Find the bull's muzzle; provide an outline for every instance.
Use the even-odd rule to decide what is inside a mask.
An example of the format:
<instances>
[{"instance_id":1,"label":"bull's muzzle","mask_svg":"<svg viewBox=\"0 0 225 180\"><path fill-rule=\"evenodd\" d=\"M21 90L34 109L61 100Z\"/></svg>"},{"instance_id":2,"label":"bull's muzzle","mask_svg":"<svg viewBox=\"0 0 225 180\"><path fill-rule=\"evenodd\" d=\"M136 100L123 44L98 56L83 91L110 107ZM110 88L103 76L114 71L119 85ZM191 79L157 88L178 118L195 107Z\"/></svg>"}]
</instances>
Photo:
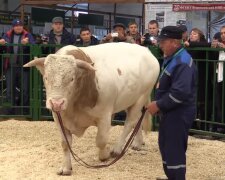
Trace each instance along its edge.
<instances>
[{"instance_id":1,"label":"bull's muzzle","mask_svg":"<svg viewBox=\"0 0 225 180\"><path fill-rule=\"evenodd\" d=\"M65 109L64 103L65 105L65 100L62 98L59 99L50 99L49 101L51 105L51 109L54 111L59 112Z\"/></svg>"}]
</instances>

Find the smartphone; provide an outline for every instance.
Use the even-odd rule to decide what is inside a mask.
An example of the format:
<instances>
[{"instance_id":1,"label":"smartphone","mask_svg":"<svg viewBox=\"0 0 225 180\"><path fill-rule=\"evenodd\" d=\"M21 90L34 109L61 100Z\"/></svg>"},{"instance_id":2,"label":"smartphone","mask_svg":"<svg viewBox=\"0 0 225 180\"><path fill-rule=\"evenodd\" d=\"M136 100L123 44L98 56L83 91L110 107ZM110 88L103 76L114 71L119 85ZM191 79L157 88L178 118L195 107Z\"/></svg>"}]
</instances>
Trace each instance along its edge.
<instances>
[{"instance_id":1,"label":"smartphone","mask_svg":"<svg viewBox=\"0 0 225 180\"><path fill-rule=\"evenodd\" d=\"M116 32L114 32L110 34L112 35L110 36L114 37L118 37L118 33Z\"/></svg>"}]
</instances>

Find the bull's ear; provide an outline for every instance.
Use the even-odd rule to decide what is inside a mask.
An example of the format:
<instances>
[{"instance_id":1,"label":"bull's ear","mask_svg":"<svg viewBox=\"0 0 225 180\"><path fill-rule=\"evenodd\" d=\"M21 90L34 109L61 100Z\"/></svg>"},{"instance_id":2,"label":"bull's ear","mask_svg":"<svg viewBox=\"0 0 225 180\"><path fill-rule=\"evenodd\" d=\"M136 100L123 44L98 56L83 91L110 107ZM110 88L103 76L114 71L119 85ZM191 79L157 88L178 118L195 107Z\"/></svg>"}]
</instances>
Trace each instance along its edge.
<instances>
[{"instance_id":1,"label":"bull's ear","mask_svg":"<svg viewBox=\"0 0 225 180\"><path fill-rule=\"evenodd\" d=\"M45 57L41 58L36 58L33 60L24 65L23 67L31 67L36 66L36 67L40 72L43 76L44 72L44 65Z\"/></svg>"},{"instance_id":2,"label":"bull's ear","mask_svg":"<svg viewBox=\"0 0 225 180\"><path fill-rule=\"evenodd\" d=\"M76 58L76 63L78 67L84 69L94 71L96 71L96 69L92 66L95 65L90 63L77 59Z\"/></svg>"}]
</instances>

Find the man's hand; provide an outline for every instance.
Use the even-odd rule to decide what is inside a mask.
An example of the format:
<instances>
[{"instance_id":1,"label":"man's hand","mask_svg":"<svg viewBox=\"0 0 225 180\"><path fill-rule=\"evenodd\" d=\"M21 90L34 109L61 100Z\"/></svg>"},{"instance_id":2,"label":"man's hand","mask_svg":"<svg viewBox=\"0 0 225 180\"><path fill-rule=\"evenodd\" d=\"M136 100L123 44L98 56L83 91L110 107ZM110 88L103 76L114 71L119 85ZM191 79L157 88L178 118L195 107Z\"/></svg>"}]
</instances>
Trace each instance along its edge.
<instances>
[{"instance_id":1,"label":"man's hand","mask_svg":"<svg viewBox=\"0 0 225 180\"><path fill-rule=\"evenodd\" d=\"M156 101L152 101L147 107L148 112L152 115L154 115L159 111L159 107L157 106Z\"/></svg>"},{"instance_id":2,"label":"man's hand","mask_svg":"<svg viewBox=\"0 0 225 180\"><path fill-rule=\"evenodd\" d=\"M213 39L211 43L211 47L216 48L217 48L219 42L218 41L218 40Z\"/></svg>"},{"instance_id":3,"label":"man's hand","mask_svg":"<svg viewBox=\"0 0 225 180\"><path fill-rule=\"evenodd\" d=\"M219 42L218 45L219 48L225 48L225 44Z\"/></svg>"},{"instance_id":4,"label":"man's hand","mask_svg":"<svg viewBox=\"0 0 225 180\"><path fill-rule=\"evenodd\" d=\"M190 45L191 44L187 41L186 41L183 43L185 47L189 47Z\"/></svg>"},{"instance_id":5,"label":"man's hand","mask_svg":"<svg viewBox=\"0 0 225 180\"><path fill-rule=\"evenodd\" d=\"M110 41L108 40L112 39L112 36L110 32L109 34L106 35L105 40Z\"/></svg>"},{"instance_id":6,"label":"man's hand","mask_svg":"<svg viewBox=\"0 0 225 180\"><path fill-rule=\"evenodd\" d=\"M0 43L1 45L5 45L6 43L7 42L3 39L0 39Z\"/></svg>"},{"instance_id":7,"label":"man's hand","mask_svg":"<svg viewBox=\"0 0 225 180\"><path fill-rule=\"evenodd\" d=\"M152 45L157 46L158 44L157 40L155 39L150 41L152 42Z\"/></svg>"},{"instance_id":8,"label":"man's hand","mask_svg":"<svg viewBox=\"0 0 225 180\"><path fill-rule=\"evenodd\" d=\"M21 43L25 45L26 44L29 42L29 38L27 37L23 39L22 38Z\"/></svg>"}]
</instances>

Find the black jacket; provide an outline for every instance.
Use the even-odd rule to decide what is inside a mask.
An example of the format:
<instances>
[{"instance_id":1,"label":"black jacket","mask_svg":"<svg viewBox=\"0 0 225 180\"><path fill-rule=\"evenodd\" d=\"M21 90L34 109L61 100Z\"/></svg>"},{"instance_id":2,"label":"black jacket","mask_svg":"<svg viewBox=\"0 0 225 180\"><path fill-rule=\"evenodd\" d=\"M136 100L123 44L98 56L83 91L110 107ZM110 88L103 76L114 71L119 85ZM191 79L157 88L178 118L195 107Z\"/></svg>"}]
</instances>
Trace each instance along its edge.
<instances>
[{"instance_id":1,"label":"black jacket","mask_svg":"<svg viewBox=\"0 0 225 180\"><path fill-rule=\"evenodd\" d=\"M61 39L60 47L67 45L74 45L75 43L75 37L74 35L70 33L64 28L63 31ZM45 45L42 49L43 54L46 55L47 55L51 53L55 53L56 50L55 47L50 47L52 46L46 47ZM48 44L51 45L56 45L55 39L55 35L53 31L54 30L51 30L48 38Z\"/></svg>"},{"instance_id":2,"label":"black jacket","mask_svg":"<svg viewBox=\"0 0 225 180\"><path fill-rule=\"evenodd\" d=\"M70 33L64 28L63 30L61 42L61 45L71 45L75 44L75 37L74 35ZM54 35L53 30L51 30L49 35L49 39L48 44L56 44L55 41L55 33Z\"/></svg>"},{"instance_id":3,"label":"black jacket","mask_svg":"<svg viewBox=\"0 0 225 180\"><path fill-rule=\"evenodd\" d=\"M99 44L99 40L93 36L91 36L91 40L89 45L87 46L95 45ZM83 41L79 36L76 40L75 45L79 47L81 47L85 46L83 43Z\"/></svg>"}]
</instances>

